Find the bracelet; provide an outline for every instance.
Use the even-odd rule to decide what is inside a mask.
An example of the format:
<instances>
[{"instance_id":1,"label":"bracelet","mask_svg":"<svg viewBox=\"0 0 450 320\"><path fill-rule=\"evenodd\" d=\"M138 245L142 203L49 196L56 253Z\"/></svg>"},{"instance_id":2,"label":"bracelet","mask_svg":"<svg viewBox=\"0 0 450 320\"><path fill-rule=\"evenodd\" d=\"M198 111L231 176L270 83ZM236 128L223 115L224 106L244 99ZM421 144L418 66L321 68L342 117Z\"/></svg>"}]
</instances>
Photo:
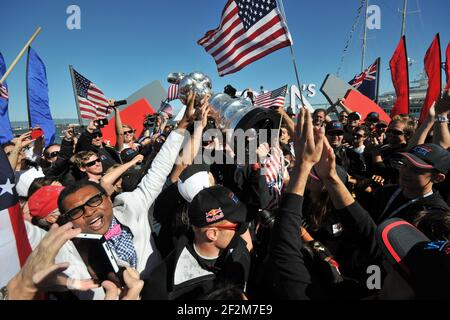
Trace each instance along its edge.
<instances>
[{"instance_id":1,"label":"bracelet","mask_svg":"<svg viewBox=\"0 0 450 320\"><path fill-rule=\"evenodd\" d=\"M443 115L439 115L439 114L435 116L435 121L439 123L444 123L448 122L448 120L447 116Z\"/></svg>"}]
</instances>

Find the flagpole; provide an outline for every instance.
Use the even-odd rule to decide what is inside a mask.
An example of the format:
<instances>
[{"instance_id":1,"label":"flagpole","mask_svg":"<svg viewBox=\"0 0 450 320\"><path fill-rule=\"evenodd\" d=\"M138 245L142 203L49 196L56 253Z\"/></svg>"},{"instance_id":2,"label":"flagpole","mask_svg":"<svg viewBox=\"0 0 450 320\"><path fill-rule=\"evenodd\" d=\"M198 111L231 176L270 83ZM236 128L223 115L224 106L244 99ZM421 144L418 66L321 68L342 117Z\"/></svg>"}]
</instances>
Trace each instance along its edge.
<instances>
[{"instance_id":1,"label":"flagpole","mask_svg":"<svg viewBox=\"0 0 450 320\"><path fill-rule=\"evenodd\" d=\"M361 72L364 72L365 58L366 51L367 33L367 26L368 10L369 0L364 0L366 1L365 12L364 31L363 37L362 56L361 68Z\"/></svg>"},{"instance_id":2,"label":"flagpole","mask_svg":"<svg viewBox=\"0 0 450 320\"><path fill-rule=\"evenodd\" d=\"M379 82L381 75L381 59L382 58L378 57L378 62L377 64L378 68L376 84L376 92L375 103L377 103L378 105L379 89Z\"/></svg>"},{"instance_id":3,"label":"flagpole","mask_svg":"<svg viewBox=\"0 0 450 320\"><path fill-rule=\"evenodd\" d=\"M293 64L297 82L300 94L300 98L302 106L303 107L305 107L304 101L303 100L302 87L300 83L299 74L296 62L295 55L292 42L292 39L290 39L290 43L291 43L289 46L291 54ZM284 6L282 0L278 0L276 1L280 3L281 14L282 14L284 19L286 22L286 28L288 31L287 24L287 18L284 10Z\"/></svg>"},{"instance_id":4,"label":"flagpole","mask_svg":"<svg viewBox=\"0 0 450 320\"><path fill-rule=\"evenodd\" d=\"M0 84L3 84L4 80L5 81L9 74L13 69L15 67L19 60L24 54L34 40L41 31L43 29L40 27L38 27L34 33L27 42L23 48L19 53L15 59L5 73L0 80Z\"/></svg>"},{"instance_id":5,"label":"flagpole","mask_svg":"<svg viewBox=\"0 0 450 320\"><path fill-rule=\"evenodd\" d=\"M79 124L81 126L83 125L81 116L79 102L77 97L77 93L73 69L73 65L69 65L69 70L71 77L73 89L76 106L78 118Z\"/></svg>"}]
</instances>

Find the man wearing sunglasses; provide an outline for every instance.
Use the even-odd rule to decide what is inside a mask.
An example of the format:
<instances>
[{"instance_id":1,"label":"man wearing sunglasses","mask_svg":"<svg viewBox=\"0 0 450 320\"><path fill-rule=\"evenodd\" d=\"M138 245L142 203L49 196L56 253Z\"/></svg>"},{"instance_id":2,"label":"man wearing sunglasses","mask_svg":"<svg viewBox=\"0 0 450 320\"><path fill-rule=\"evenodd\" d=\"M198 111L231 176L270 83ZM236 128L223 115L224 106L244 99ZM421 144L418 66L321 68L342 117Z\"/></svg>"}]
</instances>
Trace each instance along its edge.
<instances>
[{"instance_id":1,"label":"man wearing sunglasses","mask_svg":"<svg viewBox=\"0 0 450 320\"><path fill-rule=\"evenodd\" d=\"M444 181L450 168L450 152L436 144L427 143L415 146L408 151L399 154L402 159L399 163L399 185L385 186L374 194L374 202L372 206L374 220L379 223L389 218L397 217L413 223L412 218L418 212L424 210L449 210L447 205L439 193L432 188L436 184Z\"/></svg>"},{"instance_id":2,"label":"man wearing sunglasses","mask_svg":"<svg viewBox=\"0 0 450 320\"><path fill-rule=\"evenodd\" d=\"M192 232L180 238L175 248L145 281L145 285L142 294L143 299L198 299L213 289L216 284L222 281L239 286L244 289L249 274L250 262L250 255L247 246L241 235L247 231L247 226L246 222L247 212L246 206L240 201L232 191L222 186L218 185L200 191L193 199L188 210L189 221L192 227Z\"/></svg>"},{"instance_id":3,"label":"man wearing sunglasses","mask_svg":"<svg viewBox=\"0 0 450 320\"><path fill-rule=\"evenodd\" d=\"M110 147L105 144L103 139L103 135L100 129L96 126L95 121L91 121L87 127L85 131L82 132L78 140L76 147L76 152L85 151L91 151L97 154L102 163L103 167L105 171L109 169L113 165L121 163L120 157L118 153L114 148Z\"/></svg>"},{"instance_id":4,"label":"man wearing sunglasses","mask_svg":"<svg viewBox=\"0 0 450 320\"><path fill-rule=\"evenodd\" d=\"M83 151L78 153L72 157L72 161L79 171L84 175L87 180L99 183L102 177L103 173L103 168L102 163L98 155L91 151Z\"/></svg>"}]
</instances>

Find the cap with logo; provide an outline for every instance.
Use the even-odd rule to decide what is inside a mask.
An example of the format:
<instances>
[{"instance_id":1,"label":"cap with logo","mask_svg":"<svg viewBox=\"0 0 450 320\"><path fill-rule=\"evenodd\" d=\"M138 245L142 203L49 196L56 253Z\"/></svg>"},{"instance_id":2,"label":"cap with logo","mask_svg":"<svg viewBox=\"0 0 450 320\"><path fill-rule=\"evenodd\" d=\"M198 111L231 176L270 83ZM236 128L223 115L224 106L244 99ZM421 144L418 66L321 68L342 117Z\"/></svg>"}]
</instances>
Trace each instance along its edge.
<instances>
[{"instance_id":1,"label":"cap with logo","mask_svg":"<svg viewBox=\"0 0 450 320\"><path fill-rule=\"evenodd\" d=\"M227 220L234 223L243 224L246 222L247 212L246 206L242 203L232 191L225 187L218 185L200 191L193 199L188 210L188 213L190 224L196 227L202 228L223 220Z\"/></svg>"},{"instance_id":2,"label":"cap with logo","mask_svg":"<svg viewBox=\"0 0 450 320\"><path fill-rule=\"evenodd\" d=\"M329 122L326 126L326 133L339 132L344 133L344 128L343 124L339 121L335 121L337 120Z\"/></svg>"},{"instance_id":3,"label":"cap with logo","mask_svg":"<svg viewBox=\"0 0 450 320\"><path fill-rule=\"evenodd\" d=\"M406 160L414 166L418 168L425 169L433 169L445 174L450 170L450 152L436 144L428 143L415 146L406 153L400 153Z\"/></svg>"}]
</instances>

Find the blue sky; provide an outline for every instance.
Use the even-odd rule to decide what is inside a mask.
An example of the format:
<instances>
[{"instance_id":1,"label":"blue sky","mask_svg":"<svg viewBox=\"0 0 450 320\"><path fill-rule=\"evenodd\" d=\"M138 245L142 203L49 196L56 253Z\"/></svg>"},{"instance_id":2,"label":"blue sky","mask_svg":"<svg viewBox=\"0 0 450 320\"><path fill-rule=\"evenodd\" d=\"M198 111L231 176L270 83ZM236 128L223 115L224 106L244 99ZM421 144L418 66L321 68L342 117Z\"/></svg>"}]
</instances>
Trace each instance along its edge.
<instances>
[{"instance_id":1,"label":"blue sky","mask_svg":"<svg viewBox=\"0 0 450 320\"><path fill-rule=\"evenodd\" d=\"M239 89L251 88L258 89L262 84L267 89L274 89L285 84L296 84L289 48L280 50L254 63L237 73L222 78L218 76L214 61L196 42L206 31L217 27L225 0L131 0L127 1L111 0L18 0L14 1L6 0L2 4L2 33L0 48L8 66L38 25L44 29L32 45L46 64L48 77L51 110L54 118L76 118L76 111L68 65L72 64L81 73L101 87L107 97L121 99L154 80L158 80L167 88L166 76L171 72L203 71L212 78L215 91L219 93L228 82ZM348 38L361 0L320 0L316 1L294 0L284 0L289 29L292 35L302 83L316 83L318 95L309 102L320 103L326 101L318 89L327 73L336 73L344 46ZM408 55L417 62L410 67L411 81L423 68L423 57L436 32L440 32L443 53L450 39L450 26L448 15L450 11L450 0L408 0L408 10L421 12L409 14L406 28ZM392 90L388 63L400 37L401 17L397 10L402 7L403 0L373 0L369 3L381 7L381 30L368 30L366 65L370 64L376 57L381 56L382 62L381 92ZM26 60L24 56L7 80L10 93L9 113L12 121L26 120L25 70ZM360 71L363 19L361 19L345 58L340 77L348 81ZM67 30L66 25L66 7L76 3L81 9L81 30Z\"/></svg>"}]
</instances>

